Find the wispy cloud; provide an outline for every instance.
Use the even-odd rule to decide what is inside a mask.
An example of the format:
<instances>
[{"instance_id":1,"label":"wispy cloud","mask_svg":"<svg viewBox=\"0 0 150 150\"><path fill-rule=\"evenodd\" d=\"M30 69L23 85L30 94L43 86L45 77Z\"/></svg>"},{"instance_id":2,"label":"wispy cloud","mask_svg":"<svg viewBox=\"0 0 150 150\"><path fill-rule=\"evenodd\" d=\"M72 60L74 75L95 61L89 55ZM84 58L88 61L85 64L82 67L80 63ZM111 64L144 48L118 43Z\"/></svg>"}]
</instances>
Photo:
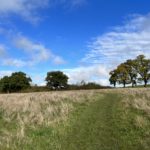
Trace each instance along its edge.
<instances>
[{"instance_id":1,"label":"wispy cloud","mask_svg":"<svg viewBox=\"0 0 150 150\"><path fill-rule=\"evenodd\" d=\"M42 44L34 42L23 36L19 36L13 39L14 43L17 48L26 52L30 58L30 61L28 63L31 65L37 64L37 63L46 61L50 59L52 63L57 64L55 65L63 64L65 61L61 57L54 54L51 50L47 48Z\"/></svg>"},{"instance_id":2,"label":"wispy cloud","mask_svg":"<svg viewBox=\"0 0 150 150\"><path fill-rule=\"evenodd\" d=\"M51 7L52 6L62 5L66 7L66 8L70 7L71 8L82 6L88 0L0 0L0 14L1 18L6 18L14 15L22 17L23 19L32 23L33 24L37 23L43 17L40 17L40 10L46 9Z\"/></svg>"},{"instance_id":3,"label":"wispy cloud","mask_svg":"<svg viewBox=\"0 0 150 150\"><path fill-rule=\"evenodd\" d=\"M10 70L6 71L0 71L0 78L4 76L10 76L11 75L13 71L8 71Z\"/></svg>"},{"instance_id":4,"label":"wispy cloud","mask_svg":"<svg viewBox=\"0 0 150 150\"><path fill-rule=\"evenodd\" d=\"M15 35L15 37L13 32L9 32L9 31L4 33L7 33L9 38L8 39L10 43L13 43L13 47L21 54L22 54L23 58L19 58L17 57L15 58L10 55L10 50L8 46L7 47L3 44L0 44L0 53L1 61L2 65L7 66L13 66L17 67L32 66L39 64L37 63L50 62L56 65L60 65L66 63L62 57L53 53L51 50L51 49L45 47L45 45L40 43L41 42L36 42L26 37L16 33ZM1 34L3 35L3 33Z\"/></svg>"},{"instance_id":5,"label":"wispy cloud","mask_svg":"<svg viewBox=\"0 0 150 150\"><path fill-rule=\"evenodd\" d=\"M6 17L14 15L14 14L20 16L26 20L32 22L30 23L34 23L37 22L40 18L38 16L38 11L39 9L43 9L47 7L48 7L49 1L50 0L1 0L0 3L0 13L1 17Z\"/></svg>"},{"instance_id":6,"label":"wispy cloud","mask_svg":"<svg viewBox=\"0 0 150 150\"><path fill-rule=\"evenodd\" d=\"M34 42L33 42L27 38L23 36L18 36L14 38L13 41L15 46L19 49L24 51L32 57L32 60L36 62L48 60L50 56L51 55L52 55L49 49L45 48L45 46L41 44Z\"/></svg>"},{"instance_id":7,"label":"wispy cloud","mask_svg":"<svg viewBox=\"0 0 150 150\"><path fill-rule=\"evenodd\" d=\"M86 82L97 82L103 85L104 85L104 81L106 84L106 80L105 80L108 76L108 72L106 67L102 65L92 65L90 66L82 66L70 69L66 69L62 70L69 76L69 82L72 83L78 83L82 81L83 79Z\"/></svg>"},{"instance_id":8,"label":"wispy cloud","mask_svg":"<svg viewBox=\"0 0 150 150\"><path fill-rule=\"evenodd\" d=\"M134 15L130 16L130 17L123 26L117 26L115 27L110 31L93 39L88 46L89 47L89 51L86 55L82 60L83 62L98 63L108 65L115 65L127 59L133 58L140 54L143 54L149 57L150 57L150 14L146 15Z\"/></svg>"},{"instance_id":9,"label":"wispy cloud","mask_svg":"<svg viewBox=\"0 0 150 150\"><path fill-rule=\"evenodd\" d=\"M20 59L12 58L7 58L3 59L2 65L3 64L4 66L8 66L19 67L23 67L28 65L28 63Z\"/></svg>"},{"instance_id":10,"label":"wispy cloud","mask_svg":"<svg viewBox=\"0 0 150 150\"><path fill-rule=\"evenodd\" d=\"M65 0L67 1L61 0L65 2L65 4L64 2L65 6L71 9L77 8L82 6L86 4L87 2L87 0Z\"/></svg>"}]
</instances>

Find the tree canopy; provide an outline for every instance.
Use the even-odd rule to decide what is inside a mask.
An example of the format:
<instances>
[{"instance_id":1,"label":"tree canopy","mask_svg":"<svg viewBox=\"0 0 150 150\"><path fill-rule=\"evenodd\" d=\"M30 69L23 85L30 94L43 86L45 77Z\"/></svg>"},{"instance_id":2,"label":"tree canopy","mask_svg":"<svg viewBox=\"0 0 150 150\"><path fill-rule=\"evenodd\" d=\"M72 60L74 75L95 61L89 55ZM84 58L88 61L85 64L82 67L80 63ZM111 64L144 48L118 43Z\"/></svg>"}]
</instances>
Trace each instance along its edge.
<instances>
[{"instance_id":1,"label":"tree canopy","mask_svg":"<svg viewBox=\"0 0 150 150\"><path fill-rule=\"evenodd\" d=\"M29 88L30 86L30 82L32 81L30 77L27 77L25 73L21 72L14 72L16 73L12 73L12 75L8 77L9 76L4 76L4 77L0 79L0 88L2 92L8 92L6 93L13 92L17 92L22 90L23 89Z\"/></svg>"},{"instance_id":2,"label":"tree canopy","mask_svg":"<svg viewBox=\"0 0 150 150\"><path fill-rule=\"evenodd\" d=\"M132 87L136 85L138 81L139 82L144 82L144 86L146 87L148 82L149 82L150 78L150 59L146 59L144 55L140 55L135 58L136 59L130 60L125 61L127 62L122 63L114 70L110 72L110 79L109 77L110 84L116 85L116 83L123 84L124 88L126 85L127 84L132 84Z\"/></svg>"},{"instance_id":3,"label":"tree canopy","mask_svg":"<svg viewBox=\"0 0 150 150\"><path fill-rule=\"evenodd\" d=\"M46 79L45 79L47 83L47 86L50 88L54 89L65 88L67 86L68 82L68 76L63 73L64 72L58 71L51 71L53 72L48 72L47 75Z\"/></svg>"}]
</instances>

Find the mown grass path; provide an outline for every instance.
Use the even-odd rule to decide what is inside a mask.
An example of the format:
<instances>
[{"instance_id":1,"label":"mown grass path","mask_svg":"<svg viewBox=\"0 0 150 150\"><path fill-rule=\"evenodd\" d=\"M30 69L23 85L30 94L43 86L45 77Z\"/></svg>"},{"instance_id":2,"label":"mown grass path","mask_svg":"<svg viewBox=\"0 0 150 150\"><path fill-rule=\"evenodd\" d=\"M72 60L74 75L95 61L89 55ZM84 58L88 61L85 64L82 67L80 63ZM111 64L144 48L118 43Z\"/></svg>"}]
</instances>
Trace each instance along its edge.
<instances>
[{"instance_id":1,"label":"mown grass path","mask_svg":"<svg viewBox=\"0 0 150 150\"><path fill-rule=\"evenodd\" d=\"M116 95L108 94L108 95L94 102L85 109L77 119L73 126L72 126L65 139L65 143L63 149L72 150L97 150L112 149L119 150L119 140L117 136L116 129L114 129L114 119L116 118L115 113L119 99Z\"/></svg>"},{"instance_id":2,"label":"mown grass path","mask_svg":"<svg viewBox=\"0 0 150 150\"><path fill-rule=\"evenodd\" d=\"M81 114L80 112L80 114L74 122L70 129L62 140L62 150L149 150L150 148L150 138L148 133L149 127L147 129L145 128L137 128L134 123L135 115L136 117L137 113L142 113L131 109L128 113L125 113L125 109L122 105L120 96L116 94L103 94L106 95L102 98L97 98L97 101L94 102L85 108Z\"/></svg>"}]
</instances>

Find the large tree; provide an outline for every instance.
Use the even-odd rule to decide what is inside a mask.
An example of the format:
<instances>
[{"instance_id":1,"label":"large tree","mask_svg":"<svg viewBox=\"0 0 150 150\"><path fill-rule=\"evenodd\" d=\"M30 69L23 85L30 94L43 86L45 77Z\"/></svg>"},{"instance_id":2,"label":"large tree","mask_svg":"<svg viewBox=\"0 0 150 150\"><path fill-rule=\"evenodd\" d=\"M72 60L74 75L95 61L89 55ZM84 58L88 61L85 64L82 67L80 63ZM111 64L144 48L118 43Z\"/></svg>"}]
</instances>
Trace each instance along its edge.
<instances>
[{"instance_id":1,"label":"large tree","mask_svg":"<svg viewBox=\"0 0 150 150\"><path fill-rule=\"evenodd\" d=\"M47 86L53 89L54 87L54 89L65 88L67 86L68 80L68 76L63 73L64 72L58 71L51 71L53 72L48 72L47 75L46 79L45 79L47 83Z\"/></svg>"},{"instance_id":2,"label":"large tree","mask_svg":"<svg viewBox=\"0 0 150 150\"><path fill-rule=\"evenodd\" d=\"M127 60L124 64L130 78L130 79L132 86L133 88L135 84L136 86L137 80L137 75L136 64L135 60Z\"/></svg>"},{"instance_id":3,"label":"large tree","mask_svg":"<svg viewBox=\"0 0 150 150\"><path fill-rule=\"evenodd\" d=\"M6 76L4 76L0 81L0 91L2 92L9 93L11 91L10 86L10 77Z\"/></svg>"},{"instance_id":4,"label":"large tree","mask_svg":"<svg viewBox=\"0 0 150 150\"><path fill-rule=\"evenodd\" d=\"M129 75L125 64L124 63L120 64L117 68L117 81L119 84L123 84L123 85L125 88L126 84L130 84L131 83Z\"/></svg>"},{"instance_id":5,"label":"large tree","mask_svg":"<svg viewBox=\"0 0 150 150\"><path fill-rule=\"evenodd\" d=\"M9 76L4 76L0 81L0 85L2 93L3 92L17 92L22 90L23 89L29 88L30 86L30 82L32 81L30 77L27 77L25 73L21 72L14 72L16 73L12 73L12 75L8 77Z\"/></svg>"},{"instance_id":6,"label":"large tree","mask_svg":"<svg viewBox=\"0 0 150 150\"><path fill-rule=\"evenodd\" d=\"M118 77L117 74L117 70L114 70L109 73L110 75L110 79L109 77L110 84L114 86L115 88L116 86L117 81Z\"/></svg>"},{"instance_id":7,"label":"large tree","mask_svg":"<svg viewBox=\"0 0 150 150\"><path fill-rule=\"evenodd\" d=\"M15 72L14 74L13 72L10 78L11 82L11 90L15 92L15 91L19 91L23 89L29 88L30 86L30 82L32 81L30 77L27 77L25 73L21 72Z\"/></svg>"},{"instance_id":8,"label":"large tree","mask_svg":"<svg viewBox=\"0 0 150 150\"><path fill-rule=\"evenodd\" d=\"M135 61L136 61L136 67L137 71L140 76L139 79L140 81L144 81L144 86L146 87L148 82L150 79L150 59L146 59L144 55L141 55L137 56L137 57Z\"/></svg>"}]
</instances>

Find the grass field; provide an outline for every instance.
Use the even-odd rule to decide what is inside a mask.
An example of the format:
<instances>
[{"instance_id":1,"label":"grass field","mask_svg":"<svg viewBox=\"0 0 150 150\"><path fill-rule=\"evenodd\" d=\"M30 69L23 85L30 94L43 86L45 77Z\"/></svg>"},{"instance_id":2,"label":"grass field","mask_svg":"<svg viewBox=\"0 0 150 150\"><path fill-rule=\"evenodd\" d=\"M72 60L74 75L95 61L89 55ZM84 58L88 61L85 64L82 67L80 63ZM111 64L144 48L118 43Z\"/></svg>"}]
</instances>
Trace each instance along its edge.
<instances>
[{"instance_id":1,"label":"grass field","mask_svg":"<svg viewBox=\"0 0 150 150\"><path fill-rule=\"evenodd\" d=\"M0 95L0 150L149 150L150 148L150 89L137 89L121 89L76 91L56 92L38 93L18 94Z\"/></svg>"}]
</instances>

